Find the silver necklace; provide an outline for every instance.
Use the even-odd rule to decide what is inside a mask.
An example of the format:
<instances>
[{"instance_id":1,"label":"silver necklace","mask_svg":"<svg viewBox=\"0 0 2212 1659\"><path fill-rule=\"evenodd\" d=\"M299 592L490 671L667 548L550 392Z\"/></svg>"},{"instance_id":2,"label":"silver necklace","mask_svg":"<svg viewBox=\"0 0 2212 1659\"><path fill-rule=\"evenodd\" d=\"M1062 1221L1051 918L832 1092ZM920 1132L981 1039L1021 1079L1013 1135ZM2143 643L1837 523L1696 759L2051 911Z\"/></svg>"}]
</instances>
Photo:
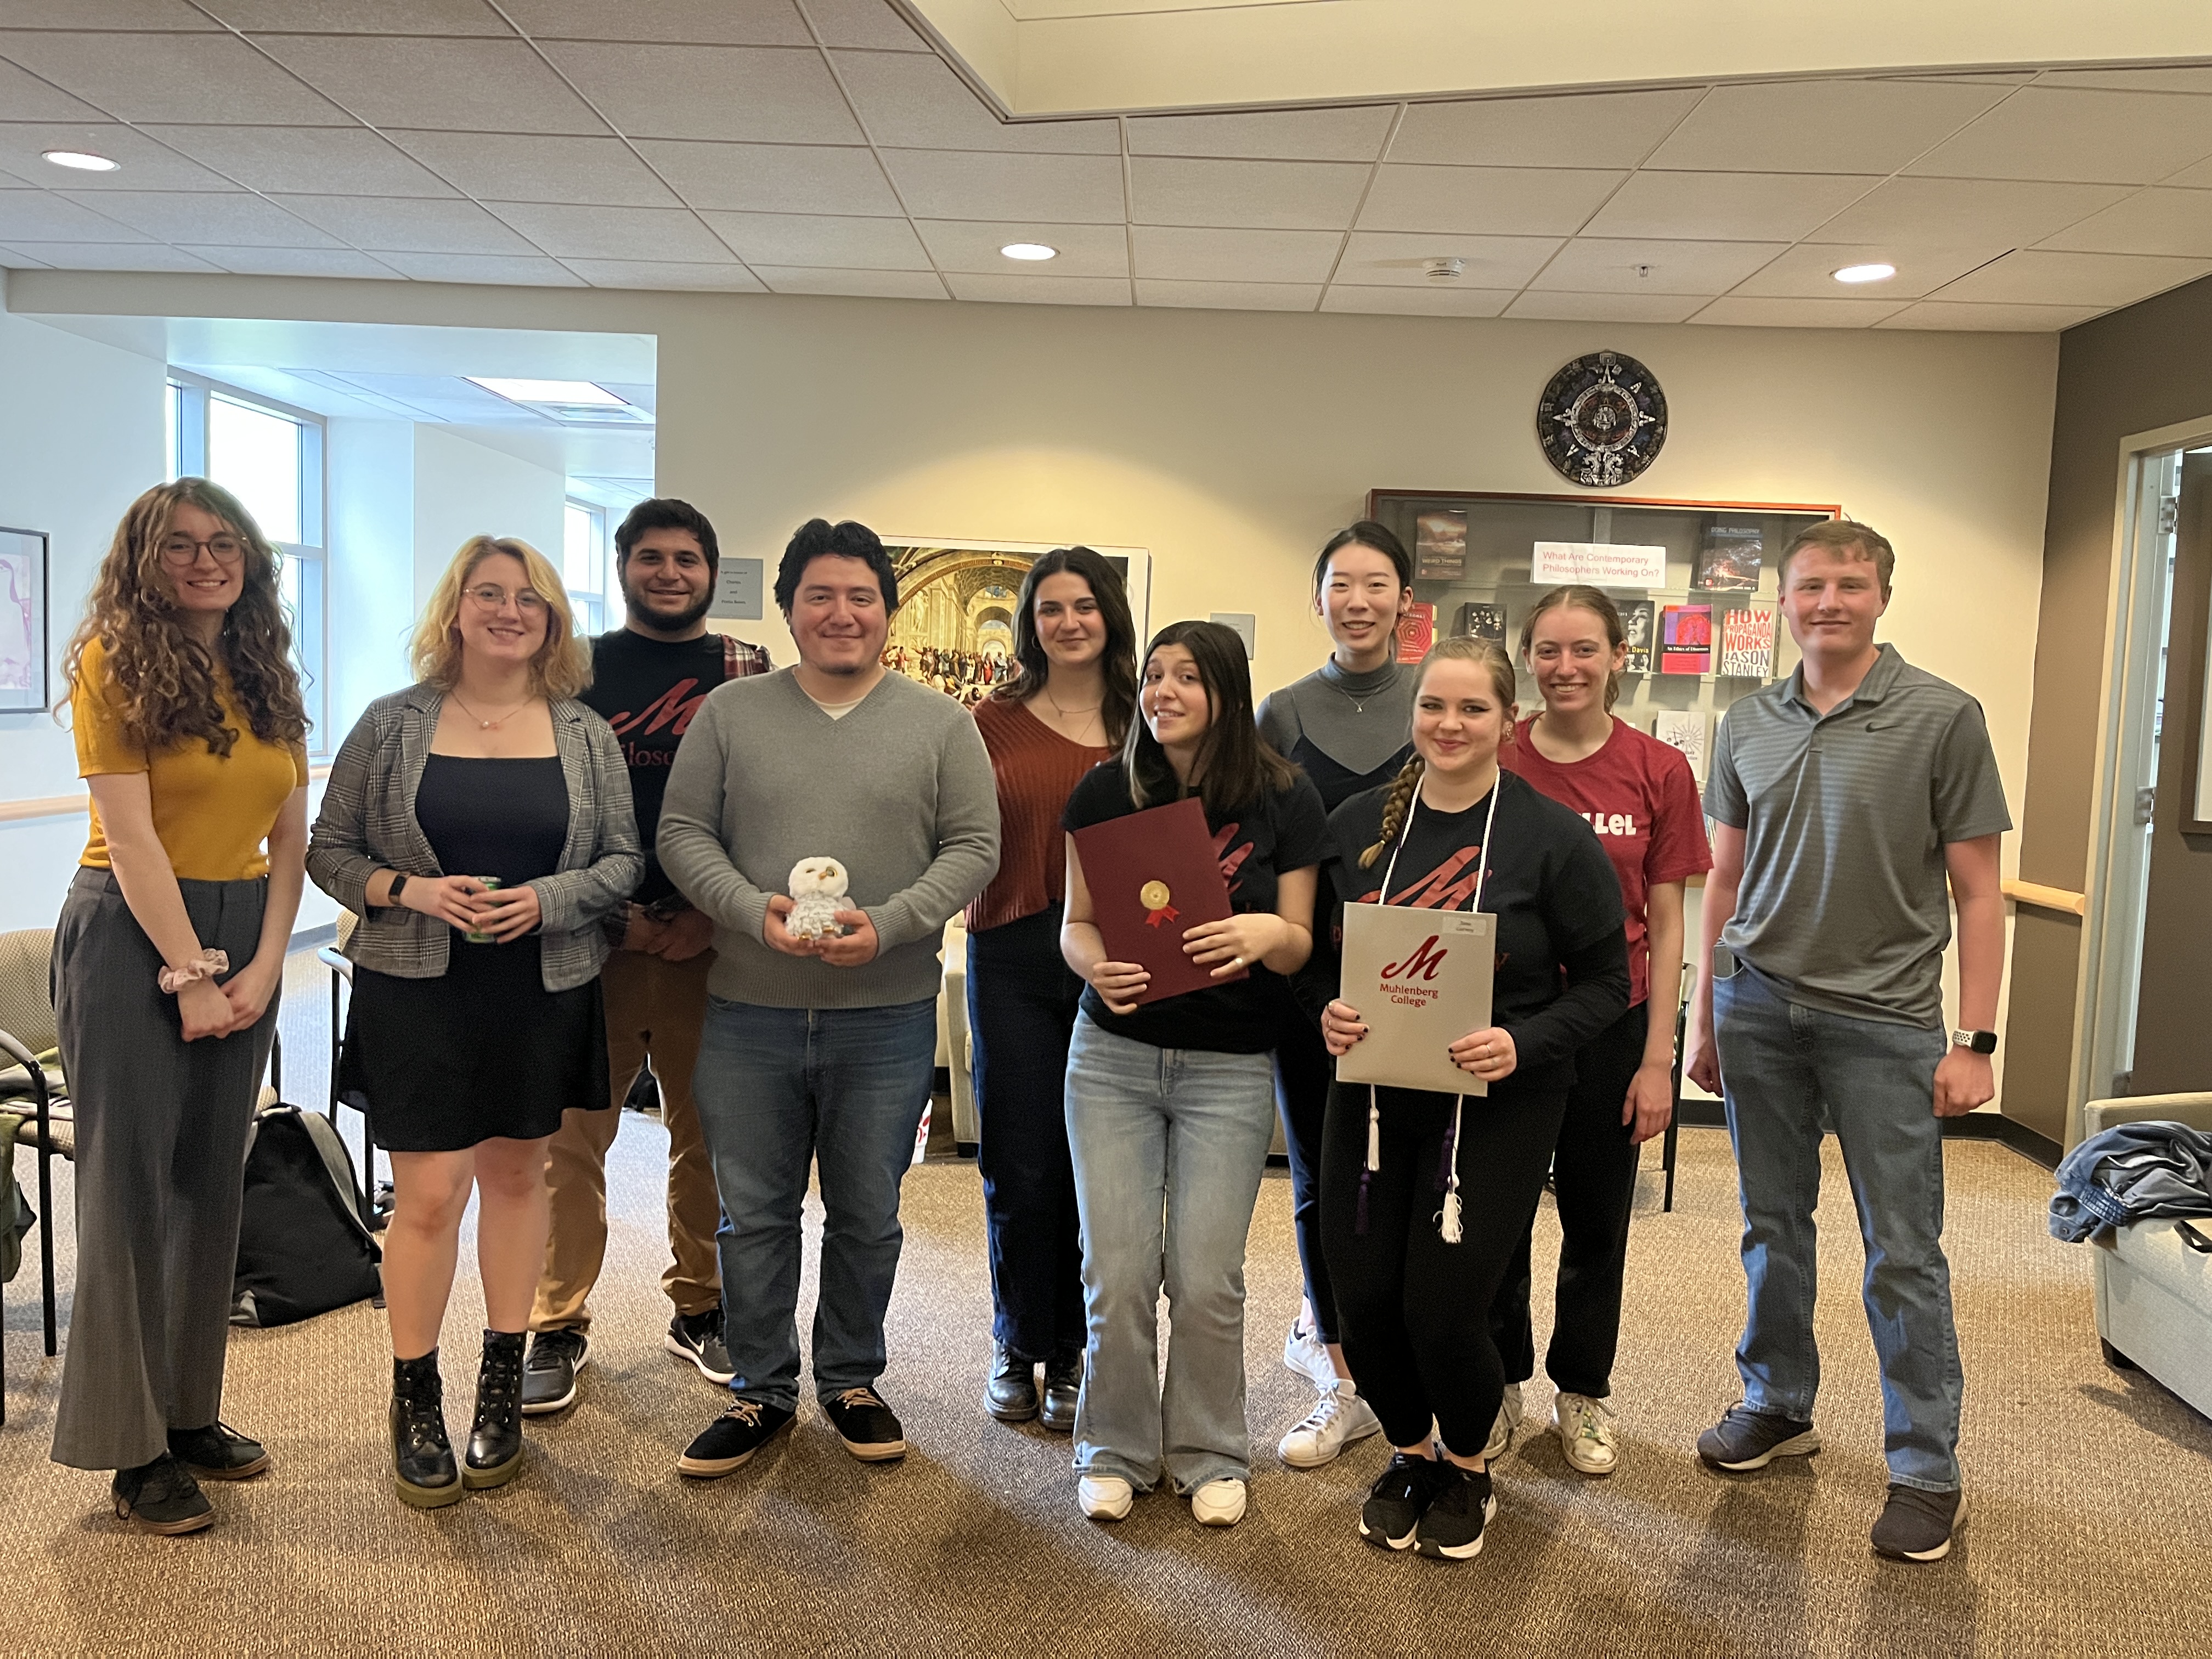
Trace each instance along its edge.
<instances>
[{"instance_id":1,"label":"silver necklace","mask_svg":"<svg viewBox=\"0 0 2212 1659\"><path fill-rule=\"evenodd\" d=\"M483 718L461 698L457 692L449 693L456 703L477 723L480 730L495 730L535 702L535 697L528 698L497 718L488 720Z\"/></svg>"}]
</instances>

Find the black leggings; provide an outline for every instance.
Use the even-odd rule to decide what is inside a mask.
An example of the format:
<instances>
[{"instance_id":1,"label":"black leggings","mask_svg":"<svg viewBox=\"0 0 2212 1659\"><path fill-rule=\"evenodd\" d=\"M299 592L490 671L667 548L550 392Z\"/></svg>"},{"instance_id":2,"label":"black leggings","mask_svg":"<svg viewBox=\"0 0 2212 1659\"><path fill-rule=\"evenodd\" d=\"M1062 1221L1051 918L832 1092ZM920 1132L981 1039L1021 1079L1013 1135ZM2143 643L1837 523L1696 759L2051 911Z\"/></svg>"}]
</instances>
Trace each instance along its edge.
<instances>
[{"instance_id":1,"label":"black leggings","mask_svg":"<svg viewBox=\"0 0 2212 1659\"><path fill-rule=\"evenodd\" d=\"M1486 1313L1531 1224L1565 1113L1571 1071L1562 1066L1492 1085L1489 1096L1466 1098L1457 1150L1464 1238L1455 1245L1443 1242L1435 1218L1443 1202L1443 1143L1454 1114L1451 1096L1387 1089L1381 1091L1380 1168L1369 1177L1363 1229L1359 1194L1366 1153L1368 1090L1339 1084L1330 1090L1325 1127L1322 1195L1323 1231L1346 1357L1357 1384L1395 1447L1422 1444L1436 1423L1446 1449L1464 1457L1480 1455L1500 1405L1505 1377Z\"/></svg>"},{"instance_id":2,"label":"black leggings","mask_svg":"<svg viewBox=\"0 0 2212 1659\"><path fill-rule=\"evenodd\" d=\"M1620 1116L1629 1085L1641 1063L1648 1028L1647 1005L1639 1002L1581 1050L1551 1167L1561 1237L1553 1332L1545 1370L1559 1390L1606 1399L1618 1344L1629 1224L1639 1155ZM1531 1300L1530 1238L1525 1233L1490 1309L1490 1328L1510 1382L1528 1380L1534 1370Z\"/></svg>"},{"instance_id":3,"label":"black leggings","mask_svg":"<svg viewBox=\"0 0 2212 1659\"><path fill-rule=\"evenodd\" d=\"M1294 1224L1307 1295L1322 1340L1332 1345L1340 1340L1334 1302L1323 1244L1321 1216L1321 1185L1325 1115L1334 1066L1318 1030L1300 1009L1283 996L1274 1060L1276 1091L1291 1178Z\"/></svg>"}]
</instances>

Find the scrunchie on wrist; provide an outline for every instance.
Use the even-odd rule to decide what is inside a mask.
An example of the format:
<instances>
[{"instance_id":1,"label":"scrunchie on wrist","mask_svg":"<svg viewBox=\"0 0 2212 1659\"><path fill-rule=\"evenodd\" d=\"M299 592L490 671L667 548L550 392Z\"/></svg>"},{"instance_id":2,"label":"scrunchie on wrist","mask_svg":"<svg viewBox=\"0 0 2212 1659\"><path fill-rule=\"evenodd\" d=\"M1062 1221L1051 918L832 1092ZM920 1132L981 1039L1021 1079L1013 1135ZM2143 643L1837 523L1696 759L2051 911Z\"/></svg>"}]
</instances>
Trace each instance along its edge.
<instances>
[{"instance_id":1,"label":"scrunchie on wrist","mask_svg":"<svg viewBox=\"0 0 2212 1659\"><path fill-rule=\"evenodd\" d=\"M187 985L228 971L229 965L227 952L220 949L205 950L179 968L162 967L158 975L159 988L164 994L175 994Z\"/></svg>"}]
</instances>

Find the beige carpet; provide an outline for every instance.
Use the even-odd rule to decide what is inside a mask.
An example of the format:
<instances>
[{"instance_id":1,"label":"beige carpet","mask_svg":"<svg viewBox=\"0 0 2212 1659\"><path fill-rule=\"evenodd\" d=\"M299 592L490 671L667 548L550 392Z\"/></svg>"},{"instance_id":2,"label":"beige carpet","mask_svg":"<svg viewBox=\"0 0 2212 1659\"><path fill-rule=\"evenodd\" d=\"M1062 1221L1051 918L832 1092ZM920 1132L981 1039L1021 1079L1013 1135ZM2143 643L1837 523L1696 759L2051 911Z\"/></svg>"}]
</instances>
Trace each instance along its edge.
<instances>
[{"instance_id":1,"label":"beige carpet","mask_svg":"<svg viewBox=\"0 0 2212 1659\"><path fill-rule=\"evenodd\" d=\"M1677 1210L1661 1215L1656 1170L1640 1194L1619 1389L1624 1468L1601 1483L1574 1477L1544 1433L1546 1385L1499 1478L1501 1510L1483 1556L1461 1567L1378 1553L1354 1534L1357 1501L1388 1454L1372 1439L1317 1472L1284 1469L1271 1448L1307 1401L1278 1356L1297 1291L1285 1178L1270 1175L1252 1228L1249 1358L1256 1478L1249 1516L1232 1531L1200 1531L1173 1498L1156 1494L1113 1528L1077 1516L1066 1437L989 1422L976 1402L988 1354L988 1296L973 1165L928 1164L907 1181L907 1243L884 1382L915 1449L902 1466L859 1465L812 1413L739 1474L714 1484L681 1480L672 1459L720 1407L717 1391L661 1348L659 1130L632 1115L615 1150L615 1236L580 1405L531 1427L532 1462L518 1483L428 1515L392 1497L381 1432L389 1367L380 1317L365 1305L289 1329L234 1335L226 1418L270 1444L270 1474L215 1492L220 1525L180 1540L128 1534L107 1513L104 1480L46 1462L59 1364L40 1354L35 1258L7 1291L8 1418L0 1456L15 1588L0 1632L5 1654L2143 1654L2203 1651L2212 1504L2212 1426L2148 1381L2106 1370L2094 1344L2084 1254L2044 1234L2045 1173L1993 1144L1952 1143L1950 1230L1968 1381L1964 1456L1974 1514L1950 1563L1918 1569L1876 1561L1865 1537L1885 1488L1871 1350L1855 1294L1861 1262L1839 1165L1830 1162L1822 1455L1747 1480L1709 1475L1690 1454L1694 1433L1736 1395L1729 1354L1742 1304L1731 1163L1718 1132L1685 1132ZM465 1283L448 1325L450 1351L473 1358L477 1299ZM304 1050L320 1007L295 995L286 1029ZM288 1093L313 1099L321 1059L301 1053ZM1553 1234L1540 1222L1540 1273L1548 1273Z\"/></svg>"}]
</instances>

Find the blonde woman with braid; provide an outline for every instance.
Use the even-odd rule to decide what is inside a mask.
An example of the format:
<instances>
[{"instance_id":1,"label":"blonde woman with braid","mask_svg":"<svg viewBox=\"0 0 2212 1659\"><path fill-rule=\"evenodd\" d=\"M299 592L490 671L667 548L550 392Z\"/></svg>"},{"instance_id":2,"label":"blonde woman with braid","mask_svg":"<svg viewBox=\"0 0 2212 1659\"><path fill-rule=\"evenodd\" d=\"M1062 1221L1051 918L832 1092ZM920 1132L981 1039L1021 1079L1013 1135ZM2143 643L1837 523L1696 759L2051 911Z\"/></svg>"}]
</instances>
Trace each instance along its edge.
<instances>
[{"instance_id":1,"label":"blonde woman with braid","mask_svg":"<svg viewBox=\"0 0 2212 1659\"><path fill-rule=\"evenodd\" d=\"M1453 1062L1487 1086L1486 1097L1334 1084L1324 1121L1322 1225L1346 1361L1395 1450L1362 1508L1360 1534L1379 1547L1457 1560L1478 1554L1495 1502L1483 1452L1503 1396L1504 1376L1486 1315L1530 1226L1566 1109L1577 1051L1620 1018L1628 1004L1629 976L1619 882L1589 823L1498 766L1516 711L1514 667L1494 645L1450 638L1420 664L1413 692L1413 757L1390 786L1355 795L1330 816L1330 881L1342 901L1493 914L1497 962L1490 1024L1449 1044ZM1328 1000L1320 1020L1331 1054L1341 1057L1368 1036L1360 1011L1339 997ZM1308 974L1308 1000L1328 993ZM1456 1194L1459 1225L1445 1219Z\"/></svg>"}]
</instances>

